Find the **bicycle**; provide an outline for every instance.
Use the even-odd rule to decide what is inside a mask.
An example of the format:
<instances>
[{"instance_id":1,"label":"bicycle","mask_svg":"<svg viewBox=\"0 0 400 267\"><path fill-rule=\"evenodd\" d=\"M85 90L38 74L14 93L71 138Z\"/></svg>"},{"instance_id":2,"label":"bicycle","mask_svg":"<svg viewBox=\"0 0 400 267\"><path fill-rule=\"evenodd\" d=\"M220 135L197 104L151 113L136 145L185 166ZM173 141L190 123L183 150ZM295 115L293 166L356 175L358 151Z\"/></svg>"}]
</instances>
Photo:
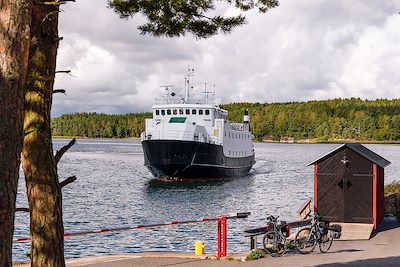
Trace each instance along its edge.
<instances>
[{"instance_id":1,"label":"bicycle","mask_svg":"<svg viewBox=\"0 0 400 267\"><path fill-rule=\"evenodd\" d=\"M271 215L267 217L268 223L267 227L267 231L263 238L263 246L267 253L274 257L283 255L287 249L287 238L290 234L290 226L284 221L278 220L279 216L275 217Z\"/></svg>"},{"instance_id":2,"label":"bicycle","mask_svg":"<svg viewBox=\"0 0 400 267\"><path fill-rule=\"evenodd\" d=\"M295 240L295 244L296 250L302 254L307 254L312 252L315 248L318 243L320 252L325 253L329 250L333 242L333 239L338 239L341 235L341 225L335 225L329 226L329 222L324 220L317 214L315 214L313 220L311 227L306 227L300 230L296 235Z\"/></svg>"}]
</instances>

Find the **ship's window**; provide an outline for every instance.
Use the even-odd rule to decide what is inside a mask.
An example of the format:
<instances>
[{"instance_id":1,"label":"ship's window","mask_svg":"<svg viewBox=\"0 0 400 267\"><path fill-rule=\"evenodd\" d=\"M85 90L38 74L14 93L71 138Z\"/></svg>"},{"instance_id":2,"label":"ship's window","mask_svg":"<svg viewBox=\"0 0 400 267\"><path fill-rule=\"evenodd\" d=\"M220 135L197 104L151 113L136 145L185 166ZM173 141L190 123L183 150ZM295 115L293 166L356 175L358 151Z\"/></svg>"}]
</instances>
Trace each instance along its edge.
<instances>
[{"instance_id":1,"label":"ship's window","mask_svg":"<svg viewBox=\"0 0 400 267\"><path fill-rule=\"evenodd\" d=\"M161 110L161 115L165 115L165 110Z\"/></svg>"},{"instance_id":2,"label":"ship's window","mask_svg":"<svg viewBox=\"0 0 400 267\"><path fill-rule=\"evenodd\" d=\"M167 111L167 115L171 115L171 110L169 108Z\"/></svg>"},{"instance_id":3,"label":"ship's window","mask_svg":"<svg viewBox=\"0 0 400 267\"><path fill-rule=\"evenodd\" d=\"M192 114L195 115L196 113L196 109L192 109Z\"/></svg>"},{"instance_id":4,"label":"ship's window","mask_svg":"<svg viewBox=\"0 0 400 267\"><path fill-rule=\"evenodd\" d=\"M175 108L173 111L174 116L175 115L177 115L177 110Z\"/></svg>"},{"instance_id":5,"label":"ship's window","mask_svg":"<svg viewBox=\"0 0 400 267\"><path fill-rule=\"evenodd\" d=\"M184 113L183 109L180 109L179 112L180 115L183 115Z\"/></svg>"},{"instance_id":6,"label":"ship's window","mask_svg":"<svg viewBox=\"0 0 400 267\"><path fill-rule=\"evenodd\" d=\"M169 121L169 123L185 123L186 119L186 117L172 117Z\"/></svg>"},{"instance_id":7,"label":"ship's window","mask_svg":"<svg viewBox=\"0 0 400 267\"><path fill-rule=\"evenodd\" d=\"M210 114L210 110L205 110L205 115L209 115Z\"/></svg>"},{"instance_id":8,"label":"ship's window","mask_svg":"<svg viewBox=\"0 0 400 267\"><path fill-rule=\"evenodd\" d=\"M198 113L199 115L203 115L203 110L200 109Z\"/></svg>"},{"instance_id":9,"label":"ship's window","mask_svg":"<svg viewBox=\"0 0 400 267\"><path fill-rule=\"evenodd\" d=\"M189 115L190 113L190 109L186 109L185 111L186 115Z\"/></svg>"},{"instance_id":10,"label":"ship's window","mask_svg":"<svg viewBox=\"0 0 400 267\"><path fill-rule=\"evenodd\" d=\"M229 131L229 139L231 137L231 133Z\"/></svg>"},{"instance_id":11,"label":"ship's window","mask_svg":"<svg viewBox=\"0 0 400 267\"><path fill-rule=\"evenodd\" d=\"M159 110L156 110L155 113L157 115L161 114L160 113Z\"/></svg>"},{"instance_id":12,"label":"ship's window","mask_svg":"<svg viewBox=\"0 0 400 267\"><path fill-rule=\"evenodd\" d=\"M231 155L231 151L229 149L229 157Z\"/></svg>"}]
</instances>

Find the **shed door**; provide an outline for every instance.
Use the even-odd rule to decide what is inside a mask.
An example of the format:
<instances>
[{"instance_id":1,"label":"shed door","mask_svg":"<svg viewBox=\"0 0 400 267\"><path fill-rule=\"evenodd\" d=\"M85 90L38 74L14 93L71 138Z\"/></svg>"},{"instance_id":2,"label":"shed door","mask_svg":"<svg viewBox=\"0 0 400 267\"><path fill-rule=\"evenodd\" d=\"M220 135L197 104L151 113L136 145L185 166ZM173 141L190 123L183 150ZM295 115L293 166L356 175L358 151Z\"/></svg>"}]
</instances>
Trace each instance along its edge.
<instances>
[{"instance_id":1,"label":"shed door","mask_svg":"<svg viewBox=\"0 0 400 267\"><path fill-rule=\"evenodd\" d=\"M344 180L345 184L344 188L346 203L345 222L373 223L373 214L372 216L373 209L372 205L373 201L373 181L372 170L373 166L371 162L362 157L351 150L347 148L346 153L346 157L348 161L344 166L346 167Z\"/></svg>"},{"instance_id":2,"label":"shed door","mask_svg":"<svg viewBox=\"0 0 400 267\"><path fill-rule=\"evenodd\" d=\"M318 200L317 205L317 209L319 213L325 220L332 221L338 221L343 222L345 219L346 210L345 205L345 195L343 189L339 185L345 176L345 169L341 163L341 160L345 154L344 155L344 150L342 150L328 158L318 164L318 169L317 198Z\"/></svg>"},{"instance_id":3,"label":"shed door","mask_svg":"<svg viewBox=\"0 0 400 267\"><path fill-rule=\"evenodd\" d=\"M317 209L321 216L330 221L349 222L372 223L372 163L349 149L345 149L340 151L318 164L318 205Z\"/></svg>"}]
</instances>

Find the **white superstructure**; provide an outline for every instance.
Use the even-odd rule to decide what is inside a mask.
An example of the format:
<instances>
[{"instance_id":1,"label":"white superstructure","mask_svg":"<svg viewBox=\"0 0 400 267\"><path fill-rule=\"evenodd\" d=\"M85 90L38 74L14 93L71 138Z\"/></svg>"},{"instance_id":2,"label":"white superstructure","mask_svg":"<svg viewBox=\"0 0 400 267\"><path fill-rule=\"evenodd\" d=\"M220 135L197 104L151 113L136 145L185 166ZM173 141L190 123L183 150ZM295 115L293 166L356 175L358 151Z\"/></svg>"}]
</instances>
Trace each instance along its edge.
<instances>
[{"instance_id":1,"label":"white superstructure","mask_svg":"<svg viewBox=\"0 0 400 267\"><path fill-rule=\"evenodd\" d=\"M146 131L142 133L142 140L177 140L194 141L214 144L223 146L224 155L228 157L245 157L253 154L252 135L250 131L249 116L245 115L246 120L243 124L235 123L230 123L227 119L228 116L227 111L217 106L209 104L194 104L178 103L176 104L161 104L152 106L153 114L153 119L146 119Z\"/></svg>"}]
</instances>

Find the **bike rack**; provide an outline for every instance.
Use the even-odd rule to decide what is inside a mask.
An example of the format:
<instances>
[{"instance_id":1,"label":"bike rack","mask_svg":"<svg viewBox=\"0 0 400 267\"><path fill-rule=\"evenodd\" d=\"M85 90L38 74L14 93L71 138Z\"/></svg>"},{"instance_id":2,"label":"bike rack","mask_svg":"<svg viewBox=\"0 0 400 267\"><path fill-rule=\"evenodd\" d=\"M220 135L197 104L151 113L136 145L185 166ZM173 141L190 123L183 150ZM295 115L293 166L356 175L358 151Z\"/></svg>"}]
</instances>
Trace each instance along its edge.
<instances>
[{"instance_id":1,"label":"bike rack","mask_svg":"<svg viewBox=\"0 0 400 267\"><path fill-rule=\"evenodd\" d=\"M247 229L243 232L245 233L245 237L250 237L250 250L253 250L257 248L257 236L260 235L266 234L269 228L267 225L263 227L248 229ZM286 223L290 226L291 229L296 228L298 228L306 226L311 225L311 219L305 219L307 220L302 220L290 222Z\"/></svg>"}]
</instances>

